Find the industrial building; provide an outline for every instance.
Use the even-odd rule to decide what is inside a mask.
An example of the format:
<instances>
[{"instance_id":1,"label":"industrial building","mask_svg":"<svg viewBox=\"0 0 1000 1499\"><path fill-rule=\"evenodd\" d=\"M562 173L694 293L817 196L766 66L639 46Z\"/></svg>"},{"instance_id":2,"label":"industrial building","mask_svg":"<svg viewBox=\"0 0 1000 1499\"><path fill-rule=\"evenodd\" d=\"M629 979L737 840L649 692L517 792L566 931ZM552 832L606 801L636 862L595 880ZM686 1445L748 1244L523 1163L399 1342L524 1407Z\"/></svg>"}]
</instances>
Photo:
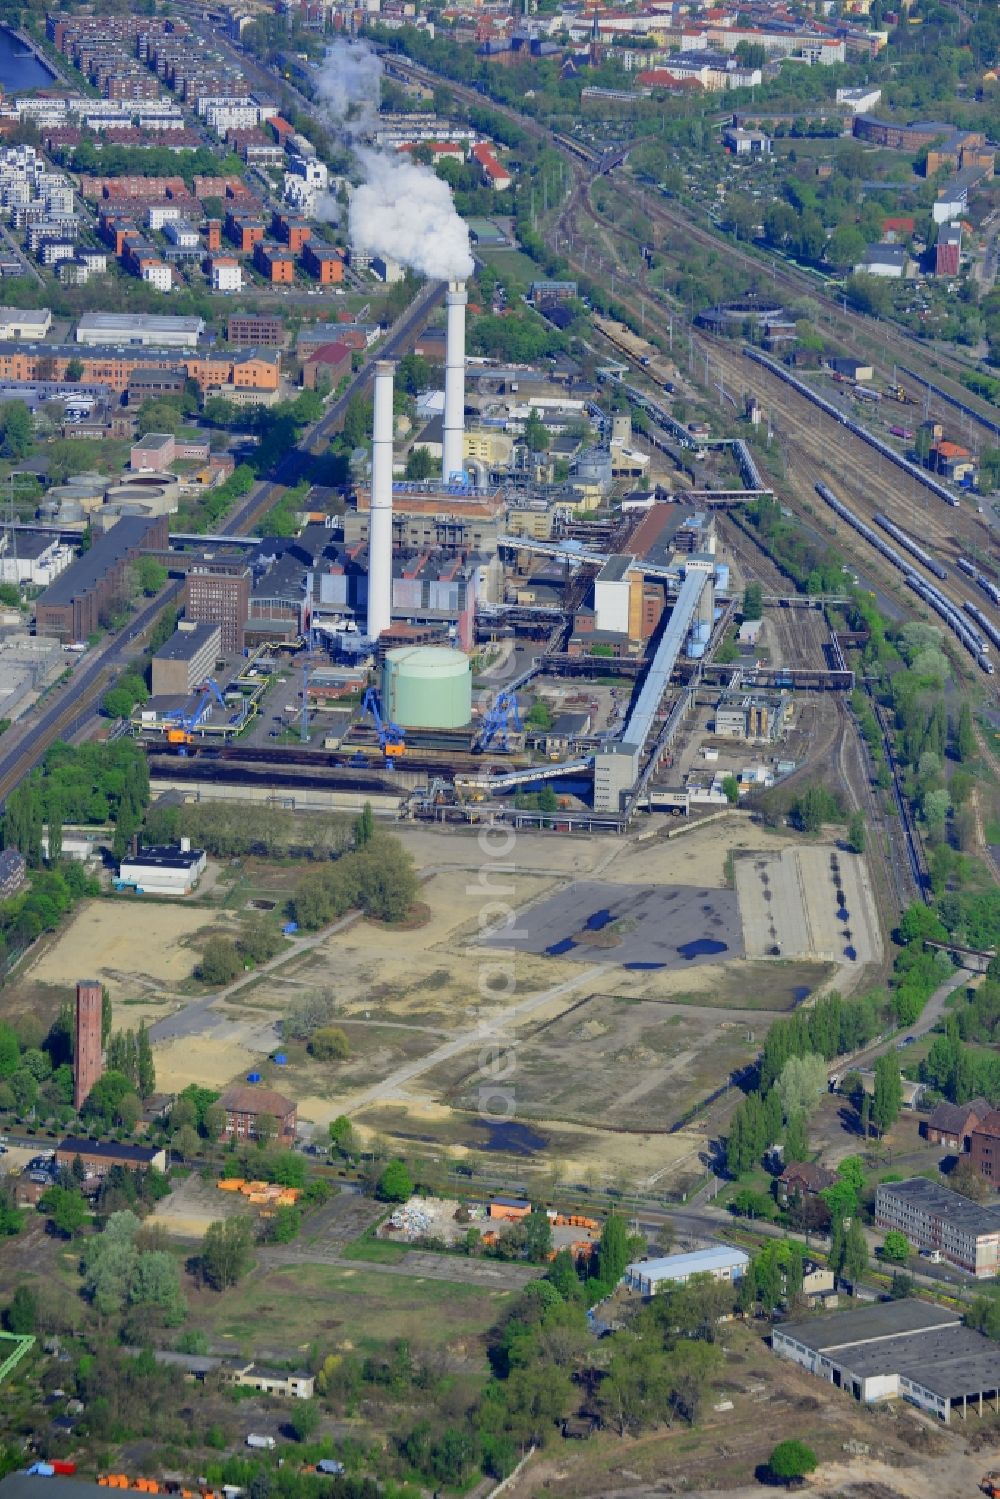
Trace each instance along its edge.
<instances>
[{"instance_id":1,"label":"industrial building","mask_svg":"<svg viewBox=\"0 0 1000 1499\"><path fill-rule=\"evenodd\" d=\"M382 680L382 706L388 719L404 727L435 729L459 729L469 724L472 714L472 683L470 661L463 652L445 647L414 646L391 649L385 655Z\"/></svg>"},{"instance_id":2,"label":"industrial building","mask_svg":"<svg viewBox=\"0 0 1000 1499\"><path fill-rule=\"evenodd\" d=\"M200 622L181 620L174 634L153 656L151 667L151 689L153 696L186 695L212 675L217 661L222 653L222 631L219 622Z\"/></svg>"},{"instance_id":3,"label":"industrial building","mask_svg":"<svg viewBox=\"0 0 1000 1499\"><path fill-rule=\"evenodd\" d=\"M986 1401L1000 1411L1000 1346L980 1333L964 1326L960 1313L912 1299L899 1299L798 1323L778 1324L772 1331L772 1351L866 1403L902 1398L947 1424L955 1412L965 1419L972 1413L983 1415Z\"/></svg>"},{"instance_id":4,"label":"industrial building","mask_svg":"<svg viewBox=\"0 0 1000 1499\"><path fill-rule=\"evenodd\" d=\"M900 1182L878 1184L876 1189L875 1221L878 1228L899 1230L919 1249L936 1250L949 1263L979 1278L993 1278L1000 1268L1000 1208L982 1206L923 1177L916 1177Z\"/></svg>"},{"instance_id":5,"label":"industrial building","mask_svg":"<svg viewBox=\"0 0 1000 1499\"><path fill-rule=\"evenodd\" d=\"M184 614L188 621L203 623L217 623L221 630L222 646L225 652L240 653L244 650L246 626L250 611L251 571L244 560L205 559L193 564L186 578L184 597Z\"/></svg>"},{"instance_id":6,"label":"industrial building","mask_svg":"<svg viewBox=\"0 0 1000 1499\"><path fill-rule=\"evenodd\" d=\"M36 627L40 634L51 634L64 643L84 641L100 627L105 614L126 591L126 570L143 552L165 550L168 544L168 528L165 514L151 517L125 516L104 533L95 537L89 550L76 559L43 593L36 603Z\"/></svg>"},{"instance_id":7,"label":"industrial building","mask_svg":"<svg viewBox=\"0 0 1000 1499\"><path fill-rule=\"evenodd\" d=\"M45 338L51 329L52 315L50 309L25 309L6 306L0 306L0 341L18 340L24 342L36 342Z\"/></svg>"},{"instance_id":8,"label":"industrial building","mask_svg":"<svg viewBox=\"0 0 1000 1499\"><path fill-rule=\"evenodd\" d=\"M125 313L92 312L81 315L75 334L76 343L86 345L138 345L143 347L195 349L205 328L204 320L198 317L190 317Z\"/></svg>"},{"instance_id":9,"label":"industrial building","mask_svg":"<svg viewBox=\"0 0 1000 1499\"><path fill-rule=\"evenodd\" d=\"M189 894L208 865L205 850L193 850L188 839L182 839L179 846L150 846L122 860L116 885L121 888L133 889L137 894L150 894L168 896L180 896Z\"/></svg>"},{"instance_id":10,"label":"industrial building","mask_svg":"<svg viewBox=\"0 0 1000 1499\"><path fill-rule=\"evenodd\" d=\"M744 1275L749 1264L749 1256L742 1250L728 1246L713 1246L705 1249L635 1262L626 1267L624 1281L626 1287L650 1298L665 1289L686 1284L692 1276L705 1274L717 1281L736 1283Z\"/></svg>"},{"instance_id":11,"label":"industrial building","mask_svg":"<svg viewBox=\"0 0 1000 1499\"><path fill-rule=\"evenodd\" d=\"M716 707L713 731L716 737L752 742L770 743L776 740L782 733L791 700L786 693L748 693L741 691L727 691L721 695Z\"/></svg>"}]
</instances>

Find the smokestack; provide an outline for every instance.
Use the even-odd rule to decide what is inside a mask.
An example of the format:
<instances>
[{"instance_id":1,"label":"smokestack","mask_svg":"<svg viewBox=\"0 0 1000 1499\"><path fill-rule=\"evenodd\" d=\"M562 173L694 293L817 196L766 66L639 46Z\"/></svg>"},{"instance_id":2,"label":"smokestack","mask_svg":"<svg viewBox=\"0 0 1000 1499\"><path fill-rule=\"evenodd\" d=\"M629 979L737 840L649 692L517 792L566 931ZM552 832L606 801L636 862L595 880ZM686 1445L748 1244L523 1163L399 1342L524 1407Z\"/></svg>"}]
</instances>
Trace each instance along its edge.
<instances>
[{"instance_id":1,"label":"smokestack","mask_svg":"<svg viewBox=\"0 0 1000 1499\"><path fill-rule=\"evenodd\" d=\"M464 431L465 379L465 310L468 298L465 282L450 280L446 296L447 318L444 416L443 421L443 462L442 475L445 483L450 482L462 473L464 466L463 437Z\"/></svg>"},{"instance_id":2,"label":"smokestack","mask_svg":"<svg viewBox=\"0 0 1000 1499\"><path fill-rule=\"evenodd\" d=\"M392 570L392 482L393 460L393 387L394 365L392 361L380 360L375 364L372 476L369 523L369 561L367 619L367 635L374 640L390 627L391 620Z\"/></svg>"}]
</instances>

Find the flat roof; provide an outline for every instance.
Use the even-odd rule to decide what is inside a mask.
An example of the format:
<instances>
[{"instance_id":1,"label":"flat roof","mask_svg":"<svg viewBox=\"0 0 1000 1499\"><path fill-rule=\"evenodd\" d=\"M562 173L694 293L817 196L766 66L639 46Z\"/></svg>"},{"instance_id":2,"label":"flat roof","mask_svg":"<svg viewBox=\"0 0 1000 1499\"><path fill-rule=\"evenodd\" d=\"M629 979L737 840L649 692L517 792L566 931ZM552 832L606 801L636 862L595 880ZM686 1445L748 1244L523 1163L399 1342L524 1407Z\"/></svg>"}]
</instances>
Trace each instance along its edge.
<instances>
[{"instance_id":1,"label":"flat roof","mask_svg":"<svg viewBox=\"0 0 1000 1499\"><path fill-rule=\"evenodd\" d=\"M141 850L137 855L125 858L121 862L120 869L139 870L152 868L177 869L189 869L198 863L205 857L204 850L193 849L184 851L173 847L150 847Z\"/></svg>"},{"instance_id":2,"label":"flat roof","mask_svg":"<svg viewBox=\"0 0 1000 1499\"><path fill-rule=\"evenodd\" d=\"M97 330L122 331L131 328L136 328L151 332L185 332L200 334L204 329L204 320L200 317L159 314L144 314L101 312L87 312L80 316L78 326Z\"/></svg>"},{"instance_id":3,"label":"flat roof","mask_svg":"<svg viewBox=\"0 0 1000 1499\"><path fill-rule=\"evenodd\" d=\"M630 555L615 554L609 557L602 567L597 577L597 582L619 582L624 580L635 565L634 558Z\"/></svg>"},{"instance_id":4,"label":"flat roof","mask_svg":"<svg viewBox=\"0 0 1000 1499\"><path fill-rule=\"evenodd\" d=\"M177 629L174 633L155 654L154 660L190 660L200 652L218 632L221 636L221 627L219 623L199 622L193 625Z\"/></svg>"},{"instance_id":5,"label":"flat roof","mask_svg":"<svg viewBox=\"0 0 1000 1499\"><path fill-rule=\"evenodd\" d=\"M881 1193L889 1194L946 1220L964 1230L979 1235L1000 1233L1000 1207L988 1207L977 1204L959 1194L922 1177L916 1177L900 1182L878 1184L876 1197Z\"/></svg>"}]
</instances>

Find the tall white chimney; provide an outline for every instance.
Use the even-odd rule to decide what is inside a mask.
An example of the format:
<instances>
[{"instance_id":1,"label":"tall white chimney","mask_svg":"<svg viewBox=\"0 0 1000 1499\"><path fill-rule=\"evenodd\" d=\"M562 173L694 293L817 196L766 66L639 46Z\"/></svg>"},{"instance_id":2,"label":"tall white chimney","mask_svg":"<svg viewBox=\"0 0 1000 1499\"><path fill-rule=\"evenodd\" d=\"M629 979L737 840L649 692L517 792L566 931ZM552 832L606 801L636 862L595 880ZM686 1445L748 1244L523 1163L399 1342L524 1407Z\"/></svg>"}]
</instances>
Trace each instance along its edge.
<instances>
[{"instance_id":1,"label":"tall white chimney","mask_svg":"<svg viewBox=\"0 0 1000 1499\"><path fill-rule=\"evenodd\" d=\"M393 461L393 390L394 362L380 359L375 365L372 470L369 524L369 566L367 612L367 635L375 640L390 626L392 586L392 483Z\"/></svg>"},{"instance_id":2,"label":"tall white chimney","mask_svg":"<svg viewBox=\"0 0 1000 1499\"><path fill-rule=\"evenodd\" d=\"M446 296L447 316L442 478L446 484L462 473L464 466L463 437L464 431L465 381L465 311L468 299L465 283L453 281L448 284Z\"/></svg>"}]
</instances>

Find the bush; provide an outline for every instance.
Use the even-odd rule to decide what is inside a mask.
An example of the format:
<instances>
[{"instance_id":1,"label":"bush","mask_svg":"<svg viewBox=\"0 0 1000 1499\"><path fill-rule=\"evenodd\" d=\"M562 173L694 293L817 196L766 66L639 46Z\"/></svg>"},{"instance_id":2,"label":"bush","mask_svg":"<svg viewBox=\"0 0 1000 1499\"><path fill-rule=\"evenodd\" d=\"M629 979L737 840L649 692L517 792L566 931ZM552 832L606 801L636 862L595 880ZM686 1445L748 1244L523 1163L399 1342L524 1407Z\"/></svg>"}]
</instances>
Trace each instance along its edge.
<instances>
[{"instance_id":1,"label":"bush","mask_svg":"<svg viewBox=\"0 0 1000 1499\"><path fill-rule=\"evenodd\" d=\"M405 1163L399 1160L389 1161L378 1182L377 1195L381 1200L391 1202L404 1202L413 1194L414 1184Z\"/></svg>"},{"instance_id":2,"label":"bush","mask_svg":"<svg viewBox=\"0 0 1000 1499\"><path fill-rule=\"evenodd\" d=\"M804 1443L796 1439L788 1439L778 1444L772 1451L767 1465L772 1478L787 1483L803 1478L815 1470L818 1465L818 1460L814 1452Z\"/></svg>"},{"instance_id":3,"label":"bush","mask_svg":"<svg viewBox=\"0 0 1000 1499\"><path fill-rule=\"evenodd\" d=\"M308 1045L308 1050L313 1057L323 1061L344 1060L350 1055L348 1039L344 1031L339 1026L325 1026L315 1031Z\"/></svg>"}]
</instances>

